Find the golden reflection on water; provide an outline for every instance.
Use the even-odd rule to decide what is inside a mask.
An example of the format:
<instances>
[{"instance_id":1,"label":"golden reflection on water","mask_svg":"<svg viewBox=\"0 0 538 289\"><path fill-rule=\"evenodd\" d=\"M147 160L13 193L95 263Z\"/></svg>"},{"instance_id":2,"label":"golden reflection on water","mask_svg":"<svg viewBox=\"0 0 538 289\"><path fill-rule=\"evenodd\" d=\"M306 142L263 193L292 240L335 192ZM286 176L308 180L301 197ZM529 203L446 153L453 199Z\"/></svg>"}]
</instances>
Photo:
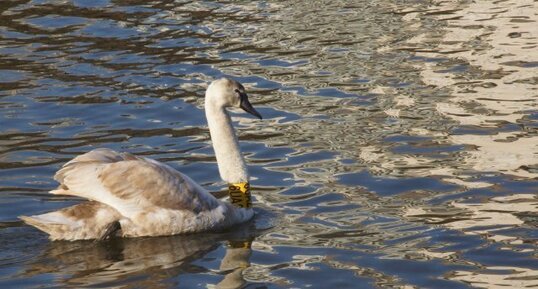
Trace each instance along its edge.
<instances>
[{"instance_id":1,"label":"golden reflection on water","mask_svg":"<svg viewBox=\"0 0 538 289\"><path fill-rule=\"evenodd\" d=\"M520 124L527 116L538 108L536 77L538 73L538 30L536 26L536 4L532 1L474 1L464 5L443 1L437 1L435 10L442 11L454 10L449 16L442 14L435 18L441 20L446 19L447 25L443 34L429 33L420 34L406 42L419 56L438 57L440 52L472 67L472 73L467 74L445 71L436 67L435 63L421 65L421 77L425 84L444 89L450 93L450 97L436 105L437 111L442 115L466 126L491 127L506 123ZM538 163L538 137L533 128L522 123L523 129L518 132L500 132L489 135L463 134L447 136L450 142L474 147L462 155L458 169L444 169L443 174L457 174L458 178L444 180L474 188L493 186L494 183L467 181L461 179L461 169L468 169L481 172L497 172L530 179L538 177L538 171L528 169ZM423 218L429 222L438 222L449 228L472 234L484 236L489 240L513 245L523 243L521 237L506 235L501 230L526 224L517 214L538 212L538 200L535 194L514 194L510 196L489 198L481 203L452 202L453 212L446 215L432 213L429 208L409 207L405 216L413 218ZM520 288L537 286L538 270L521 267L500 267L490 266L479 272L457 271L450 275L450 279L463 281L480 288ZM410 13L403 19L417 23L418 13ZM437 43L427 49L421 48L431 43Z\"/></svg>"},{"instance_id":2,"label":"golden reflection on water","mask_svg":"<svg viewBox=\"0 0 538 289\"><path fill-rule=\"evenodd\" d=\"M467 72L446 70L436 62L417 62L414 66L421 71L419 75L422 82L449 95L434 106L442 116L457 121L460 125L486 128L508 123L518 124L538 108L538 100L536 93L537 57L538 34L534 18L533 1L505 1L499 3L488 1L476 1L467 5L444 1L437 1L419 13L414 7L400 10L409 25L417 29L426 23L420 22L426 18L433 19L448 25L441 30L429 30L414 36L403 43L398 43L396 47L382 46L381 51L401 50L412 51L418 56L430 58L449 58L471 67ZM453 135L421 128L415 128L410 131L411 135L423 136L439 135L448 138L449 143L476 147L464 153L455 166L444 167L438 164L434 168L433 174L450 175L458 174L460 179L466 177L459 175L461 171L467 169L484 172L499 172L527 178L534 178L538 176L535 171L529 171L528 167L538 163L538 139L532 127L523 128L523 132L496 133L492 135L461 134ZM394 106L383 111L389 116L398 117L402 108L416 108L417 101L411 96L399 95L393 100ZM398 159L381 164L393 169L396 161L411 166L429 163L427 159L415 158L408 155L390 155L387 159ZM360 157L369 162L375 162L383 155L375 148L362 147ZM389 88L378 87L376 91L380 93L395 92Z\"/></svg>"},{"instance_id":3,"label":"golden reflection on water","mask_svg":"<svg viewBox=\"0 0 538 289\"><path fill-rule=\"evenodd\" d=\"M538 281L536 278L537 271L518 267L511 267L491 266L483 269L482 272L456 271L448 278L465 282L476 288L489 288L493 289L516 288L532 288L538 286ZM499 272L504 272L500 274Z\"/></svg>"}]
</instances>

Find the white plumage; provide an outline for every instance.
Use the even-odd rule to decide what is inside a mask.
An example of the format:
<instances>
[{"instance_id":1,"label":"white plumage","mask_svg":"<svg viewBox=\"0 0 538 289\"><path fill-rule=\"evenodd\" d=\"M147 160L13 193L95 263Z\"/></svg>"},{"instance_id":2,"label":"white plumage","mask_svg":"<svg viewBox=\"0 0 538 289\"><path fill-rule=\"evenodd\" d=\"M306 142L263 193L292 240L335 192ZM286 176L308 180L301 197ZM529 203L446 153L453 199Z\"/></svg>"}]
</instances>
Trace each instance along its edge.
<instances>
[{"instance_id":1,"label":"white plumage","mask_svg":"<svg viewBox=\"0 0 538 289\"><path fill-rule=\"evenodd\" d=\"M50 213L33 216L21 216L22 220L49 234L51 239L75 240L100 238L109 233L112 224L119 223L122 237L157 236L218 230L249 220L253 215L252 208L240 208L216 198L188 177L169 166L154 160L125 153L120 153L107 149L95 149L68 162L56 173L55 178L60 184L59 188L49 192L53 194L77 196L90 200L81 204ZM208 123L221 178L229 183L248 182L249 177L230 118L226 110L227 107L241 107L246 111L262 118L250 104L242 85L235 81L224 78L212 82L206 91L205 106Z\"/></svg>"}]
</instances>

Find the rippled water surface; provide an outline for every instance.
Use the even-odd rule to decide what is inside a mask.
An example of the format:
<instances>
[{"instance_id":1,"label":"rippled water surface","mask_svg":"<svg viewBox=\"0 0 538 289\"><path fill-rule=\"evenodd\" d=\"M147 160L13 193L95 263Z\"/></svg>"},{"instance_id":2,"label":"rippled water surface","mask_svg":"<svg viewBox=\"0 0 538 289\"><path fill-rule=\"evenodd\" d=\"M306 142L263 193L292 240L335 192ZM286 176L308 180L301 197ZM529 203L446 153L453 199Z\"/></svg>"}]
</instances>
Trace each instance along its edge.
<instances>
[{"instance_id":1,"label":"rippled water surface","mask_svg":"<svg viewBox=\"0 0 538 289\"><path fill-rule=\"evenodd\" d=\"M76 0L2 0L0 6L0 288L208 288L360 288L383 287L412 288L521 288L538 286L537 240L538 236L538 31L536 2L529 0L486 1L249 1L215 2L206 1ZM265 118L261 121L237 112L233 117L252 177L257 215L253 222L225 233L118 240L102 243L48 241L46 235L18 221L17 215L41 213L79 203L79 199L47 194L57 185L51 176L70 158L100 146L151 157L172 165L212 191L222 191L226 186L219 178L203 110L203 95L208 82L225 74L242 82L250 92L251 100Z\"/></svg>"}]
</instances>

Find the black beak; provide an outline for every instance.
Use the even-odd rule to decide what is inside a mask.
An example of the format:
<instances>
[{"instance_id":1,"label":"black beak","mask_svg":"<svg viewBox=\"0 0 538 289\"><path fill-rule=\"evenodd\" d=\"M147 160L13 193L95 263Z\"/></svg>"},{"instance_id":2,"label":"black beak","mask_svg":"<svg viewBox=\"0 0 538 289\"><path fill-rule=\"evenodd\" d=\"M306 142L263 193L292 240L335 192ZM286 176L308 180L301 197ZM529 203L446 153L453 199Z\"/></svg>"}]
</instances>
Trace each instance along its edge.
<instances>
[{"instance_id":1,"label":"black beak","mask_svg":"<svg viewBox=\"0 0 538 289\"><path fill-rule=\"evenodd\" d=\"M262 117L253 107L249 101L246 93L240 93L240 108L241 108L245 111L259 118L260 119L262 119Z\"/></svg>"}]
</instances>

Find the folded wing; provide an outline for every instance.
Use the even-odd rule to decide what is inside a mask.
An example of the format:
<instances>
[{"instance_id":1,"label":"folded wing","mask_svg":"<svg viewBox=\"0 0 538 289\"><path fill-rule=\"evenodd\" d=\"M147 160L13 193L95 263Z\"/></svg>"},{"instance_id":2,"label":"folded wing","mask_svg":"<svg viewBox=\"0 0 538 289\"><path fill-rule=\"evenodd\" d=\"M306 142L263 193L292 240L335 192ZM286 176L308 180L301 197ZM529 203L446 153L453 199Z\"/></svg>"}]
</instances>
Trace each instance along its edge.
<instances>
[{"instance_id":1,"label":"folded wing","mask_svg":"<svg viewBox=\"0 0 538 289\"><path fill-rule=\"evenodd\" d=\"M97 149L77 157L66 164L56 173L55 178L61 184L59 189L50 192L54 194L74 195L103 203L115 209L122 215L129 218L141 213L157 209L166 209L184 211L195 213L211 210L219 205L215 198L189 178L165 164L149 159L126 153L120 153L107 149Z\"/></svg>"}]
</instances>

